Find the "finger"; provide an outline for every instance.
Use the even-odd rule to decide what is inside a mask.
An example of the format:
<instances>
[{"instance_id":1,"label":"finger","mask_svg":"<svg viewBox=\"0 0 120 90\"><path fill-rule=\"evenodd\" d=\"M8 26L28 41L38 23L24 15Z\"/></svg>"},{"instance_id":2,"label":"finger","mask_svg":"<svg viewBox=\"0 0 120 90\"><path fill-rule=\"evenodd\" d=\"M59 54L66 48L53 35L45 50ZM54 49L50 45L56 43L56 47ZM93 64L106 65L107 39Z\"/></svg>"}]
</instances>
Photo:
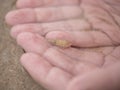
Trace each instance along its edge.
<instances>
[{"instance_id":1,"label":"finger","mask_svg":"<svg viewBox=\"0 0 120 90\"><path fill-rule=\"evenodd\" d=\"M19 8L34 8L42 6L54 6L67 5L75 5L80 4L80 0L17 0L17 5L15 5Z\"/></svg>"},{"instance_id":2,"label":"finger","mask_svg":"<svg viewBox=\"0 0 120 90\"><path fill-rule=\"evenodd\" d=\"M87 89L96 90L119 90L120 88L120 84L119 86L120 80L120 70L119 72L120 67L120 63L117 63L109 67L102 69L97 70L87 74L88 75L81 76L83 77L78 77L73 80L71 84L69 84L69 86L67 90L74 90L72 89L77 90L89 90Z\"/></svg>"},{"instance_id":3,"label":"finger","mask_svg":"<svg viewBox=\"0 0 120 90\"><path fill-rule=\"evenodd\" d=\"M113 45L111 39L105 34L99 31L65 31L67 32L63 31L55 31L48 33L46 36L46 38L52 41L56 42L58 40L65 40L67 42L71 43L72 46L81 47L93 47L106 46Z\"/></svg>"},{"instance_id":4,"label":"finger","mask_svg":"<svg viewBox=\"0 0 120 90\"><path fill-rule=\"evenodd\" d=\"M87 21L79 19L74 19L72 20L68 20L56 22L46 23L41 24L43 23L39 24L41 23L37 24L38 23L32 24L27 24L17 25L12 28L11 33L12 37L16 38L18 34L22 33L23 32L28 32L37 33L44 36L49 32L58 30L56 31L72 31L81 30L79 31L85 30L89 30L91 27L89 23Z\"/></svg>"},{"instance_id":5,"label":"finger","mask_svg":"<svg viewBox=\"0 0 120 90\"><path fill-rule=\"evenodd\" d=\"M47 50L44 54L44 57L47 58L48 61L54 65L62 69L67 72L71 73L73 75L81 75L87 73L85 72L89 72L99 67L98 65L91 63L92 61L90 63L91 58L89 61L87 58L84 57L80 58L82 57L78 57L76 58L81 60L75 60L77 59L73 57L73 58L69 56L67 56L68 54L67 55L64 53L62 53L58 50L50 48L51 49ZM94 60L96 58L91 59ZM100 59L102 58L97 57ZM89 55L88 57L90 58ZM81 59L84 58L83 60ZM86 63L85 61L86 58Z\"/></svg>"},{"instance_id":6,"label":"finger","mask_svg":"<svg viewBox=\"0 0 120 90\"><path fill-rule=\"evenodd\" d=\"M37 53L46 58L48 62L49 62L55 66L58 67L63 70L72 74L73 75L82 74L88 71L90 71L96 68L96 65L92 64L88 62L89 63L85 62L86 63L82 62L78 63L80 62L76 60L75 59L70 57L65 54L60 52L57 48L53 47L49 47L45 45L47 45L47 42L41 39L39 38L41 37L36 37L36 36L30 33L23 33L19 35L17 39L19 45L20 45L28 52L32 52ZM29 44L28 42L29 40Z\"/></svg>"},{"instance_id":7,"label":"finger","mask_svg":"<svg viewBox=\"0 0 120 90\"><path fill-rule=\"evenodd\" d=\"M71 78L71 75L69 73L65 72L58 68L53 67L50 63L45 60L47 59L43 59L45 58L39 56L39 55L31 53L26 53L28 54L24 54L21 58L21 62L24 67L29 73L38 83L42 85L46 88L52 90L65 90L66 86ZM54 79L54 83L53 81Z\"/></svg>"},{"instance_id":8,"label":"finger","mask_svg":"<svg viewBox=\"0 0 120 90\"><path fill-rule=\"evenodd\" d=\"M75 68L76 61L75 61L70 58L66 56L60 52L55 48L54 47L50 47L50 46L47 41L43 38L39 36L35 36L34 34L30 33L20 33L22 34L18 35L17 40L18 44L24 48L27 52L32 52L37 53L46 58L47 58L48 61L55 66L60 68L64 70L65 71L72 73L74 70L74 66Z\"/></svg>"},{"instance_id":9,"label":"finger","mask_svg":"<svg viewBox=\"0 0 120 90\"><path fill-rule=\"evenodd\" d=\"M63 7L55 7L43 8L27 9L23 9L17 10L10 12L6 15L6 22L11 25L22 24L26 23L41 22L46 22L55 21L67 19L72 18L76 18L80 17L82 10L81 11L79 6L65 6Z\"/></svg>"},{"instance_id":10,"label":"finger","mask_svg":"<svg viewBox=\"0 0 120 90\"><path fill-rule=\"evenodd\" d=\"M47 49L51 47L49 43L46 41L48 40L46 40L42 37L36 34L28 33L30 32L26 32L24 33L20 33L22 34L18 35L17 39L17 43L24 48L26 52L33 52L41 54L43 54Z\"/></svg>"},{"instance_id":11,"label":"finger","mask_svg":"<svg viewBox=\"0 0 120 90\"><path fill-rule=\"evenodd\" d=\"M47 58L48 61L54 65L58 67L59 67L67 72L72 73L70 74L75 74L74 70L75 71L76 71L75 68L77 65L78 61L75 60L69 57L63 53L60 52L59 49L55 48L51 48L49 49L45 52L43 56L46 58Z\"/></svg>"}]
</instances>

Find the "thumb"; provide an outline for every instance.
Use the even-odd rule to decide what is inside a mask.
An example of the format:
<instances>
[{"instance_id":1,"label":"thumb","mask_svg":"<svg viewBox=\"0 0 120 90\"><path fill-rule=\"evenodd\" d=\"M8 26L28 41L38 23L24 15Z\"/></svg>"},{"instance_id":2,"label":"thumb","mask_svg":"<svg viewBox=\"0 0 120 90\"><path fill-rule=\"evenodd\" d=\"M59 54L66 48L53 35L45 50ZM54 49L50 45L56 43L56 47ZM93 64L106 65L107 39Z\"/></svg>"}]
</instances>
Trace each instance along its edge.
<instances>
[{"instance_id":1,"label":"thumb","mask_svg":"<svg viewBox=\"0 0 120 90\"><path fill-rule=\"evenodd\" d=\"M98 69L85 75L75 78L69 85L70 86L66 89L69 90L120 90L120 63L117 63L109 67L100 69L98 71Z\"/></svg>"}]
</instances>

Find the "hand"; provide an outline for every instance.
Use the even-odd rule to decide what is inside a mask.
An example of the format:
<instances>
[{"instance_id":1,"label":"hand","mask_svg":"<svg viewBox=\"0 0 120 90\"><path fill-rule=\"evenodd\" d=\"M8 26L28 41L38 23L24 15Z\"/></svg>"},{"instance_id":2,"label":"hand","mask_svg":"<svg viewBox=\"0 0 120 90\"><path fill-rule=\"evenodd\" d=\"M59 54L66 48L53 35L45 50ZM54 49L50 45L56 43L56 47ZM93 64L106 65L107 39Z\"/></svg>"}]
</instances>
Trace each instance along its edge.
<instances>
[{"instance_id":1,"label":"hand","mask_svg":"<svg viewBox=\"0 0 120 90\"><path fill-rule=\"evenodd\" d=\"M18 35L17 40L18 44L23 47L26 51L27 53L23 55L21 59L21 63L34 79L35 80L49 90L119 90L120 88L120 84L119 86L120 80L120 61L119 63L120 57L120 47L113 47L99 48L85 49L77 48L73 48L61 49L51 45L41 36L40 35L27 32Z\"/></svg>"},{"instance_id":2,"label":"hand","mask_svg":"<svg viewBox=\"0 0 120 90\"><path fill-rule=\"evenodd\" d=\"M36 81L37 81L45 87L51 90L84 90L90 89L95 90L119 90L120 73L119 71L120 67L119 60L119 52L120 54L119 46L115 46L119 44L119 12L116 11L119 10L119 1L108 0L104 0L105 2L101 1L85 0L80 2L76 0L61 0L61 3L56 0L56 1L45 3L44 1L45 8L41 8L40 0L19 0L17 6L21 8L8 14L6 17L7 22L12 25L15 25L12 30L12 36L17 39L18 43L28 52L22 56L21 61L22 64ZM71 42L73 46L83 47L87 47L104 46L113 45L110 47L103 48L93 49L95 48L89 49L71 48L63 50L52 46L41 36L51 39L65 39ZM62 8L64 12L63 17L61 11L58 11ZM68 8L72 9L72 13L70 11L68 16ZM59 6L59 8L55 8L51 6ZM36 20L34 16L38 16ZM110 7L109 10L105 7ZM38 35L32 33L36 33L40 35ZM31 1L32 4L28 2ZM95 11L97 13L92 13ZM26 31L27 33L22 33ZM33 32L29 34L28 32ZM58 13L58 16L55 14ZM69 22L70 24L70 29L69 26ZM27 7L28 9L24 9ZM84 11L84 13L80 11ZM56 58L54 57L56 54Z\"/></svg>"},{"instance_id":3,"label":"hand","mask_svg":"<svg viewBox=\"0 0 120 90\"><path fill-rule=\"evenodd\" d=\"M108 46L112 46L119 45L120 43L120 24L119 19L120 21L120 15L119 11L120 7L120 1L118 0L68 0L22 0L18 0L17 5L19 9L11 12L6 16L6 20L9 24L14 25L15 25L12 30L11 33L13 37L17 37L18 34L22 32L34 32L44 36L49 39L55 40L58 39L66 40L72 44L72 46L83 47L89 47Z\"/></svg>"}]
</instances>

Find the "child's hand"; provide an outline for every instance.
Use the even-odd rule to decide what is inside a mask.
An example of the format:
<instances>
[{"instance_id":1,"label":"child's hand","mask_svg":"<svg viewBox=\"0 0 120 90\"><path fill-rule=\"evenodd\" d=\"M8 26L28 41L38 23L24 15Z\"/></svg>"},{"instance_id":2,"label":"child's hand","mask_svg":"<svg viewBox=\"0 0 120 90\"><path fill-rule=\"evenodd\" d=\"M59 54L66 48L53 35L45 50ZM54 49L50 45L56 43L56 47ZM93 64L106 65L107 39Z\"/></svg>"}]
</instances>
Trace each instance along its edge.
<instances>
[{"instance_id":1,"label":"child's hand","mask_svg":"<svg viewBox=\"0 0 120 90\"><path fill-rule=\"evenodd\" d=\"M69 42L72 46L83 47L91 47L102 46L119 45L120 43L120 21L119 23L120 17L120 1L118 0L18 0L17 5L19 9L11 12L6 16L6 21L10 24L15 26L13 27L11 32L12 36L16 38L19 33L24 32L33 32L38 33L41 35L45 36L47 39L56 41L57 40L65 40Z\"/></svg>"}]
</instances>

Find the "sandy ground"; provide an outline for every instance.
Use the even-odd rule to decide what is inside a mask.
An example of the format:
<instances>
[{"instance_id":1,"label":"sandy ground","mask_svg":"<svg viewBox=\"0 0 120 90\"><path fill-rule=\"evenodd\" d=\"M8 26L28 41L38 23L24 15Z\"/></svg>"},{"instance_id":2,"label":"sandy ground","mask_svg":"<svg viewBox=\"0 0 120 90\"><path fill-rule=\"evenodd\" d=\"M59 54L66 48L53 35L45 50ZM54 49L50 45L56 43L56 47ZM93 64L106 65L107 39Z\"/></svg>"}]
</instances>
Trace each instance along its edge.
<instances>
[{"instance_id":1,"label":"sandy ground","mask_svg":"<svg viewBox=\"0 0 120 90\"><path fill-rule=\"evenodd\" d=\"M9 33L10 27L8 29L8 27L5 23L4 18L5 14L10 10L14 9L16 0L0 0L0 90L46 90L42 88L42 87L32 80L32 79L29 75L20 64L19 61L19 59L21 55L23 52L23 50L18 46L17 45L15 41L10 37Z\"/></svg>"}]
</instances>

